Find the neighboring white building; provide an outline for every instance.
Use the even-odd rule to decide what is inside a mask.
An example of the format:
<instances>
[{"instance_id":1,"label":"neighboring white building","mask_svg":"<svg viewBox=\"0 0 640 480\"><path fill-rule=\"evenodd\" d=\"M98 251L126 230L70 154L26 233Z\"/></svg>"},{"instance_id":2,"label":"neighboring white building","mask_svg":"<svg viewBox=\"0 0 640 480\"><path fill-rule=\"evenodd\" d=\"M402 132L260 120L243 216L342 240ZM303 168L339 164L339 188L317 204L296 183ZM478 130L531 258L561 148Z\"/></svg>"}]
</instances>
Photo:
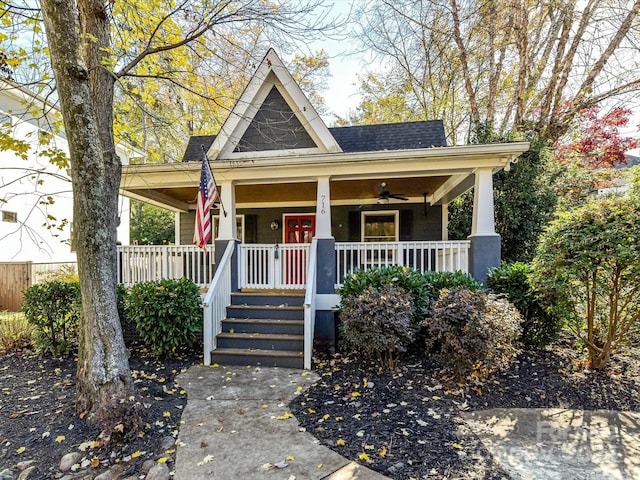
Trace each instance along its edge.
<instances>
[{"instance_id":1,"label":"neighboring white building","mask_svg":"<svg viewBox=\"0 0 640 480\"><path fill-rule=\"evenodd\" d=\"M60 168L50 163L49 158L44 152L53 147L68 153L68 147L63 129L56 131L54 125L62 125L60 113L55 106L21 86L5 80L0 80L0 128L14 139L26 142L30 146L23 158L12 150L6 150L0 142L0 262L24 261L43 262L75 262L76 256L71 245L71 234L73 210L72 187L66 168ZM119 214L118 241L124 245L129 245L129 198L119 197ZM133 156L139 157L141 153L118 144L117 152L125 166ZM50 139L49 144L44 144L46 139Z\"/></svg>"}]
</instances>

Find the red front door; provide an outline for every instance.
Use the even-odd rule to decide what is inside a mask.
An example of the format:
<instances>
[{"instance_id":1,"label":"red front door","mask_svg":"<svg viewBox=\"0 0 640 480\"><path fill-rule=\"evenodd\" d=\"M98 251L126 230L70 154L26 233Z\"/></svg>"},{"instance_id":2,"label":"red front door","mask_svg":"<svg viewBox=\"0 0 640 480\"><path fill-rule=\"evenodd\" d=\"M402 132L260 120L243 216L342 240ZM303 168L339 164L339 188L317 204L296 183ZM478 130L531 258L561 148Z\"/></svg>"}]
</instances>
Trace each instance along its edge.
<instances>
[{"instance_id":1,"label":"red front door","mask_svg":"<svg viewBox=\"0 0 640 480\"><path fill-rule=\"evenodd\" d=\"M311 243L312 238L315 234L315 215L285 215L284 220L285 226L285 230L284 232L285 236L284 243Z\"/></svg>"},{"instance_id":2,"label":"red front door","mask_svg":"<svg viewBox=\"0 0 640 480\"><path fill-rule=\"evenodd\" d=\"M285 243L311 243L312 239L315 234L315 215L285 215L284 220L284 239ZM306 252L300 251L287 251L284 259L285 283L290 284L304 284L306 281L305 275L307 262Z\"/></svg>"}]
</instances>

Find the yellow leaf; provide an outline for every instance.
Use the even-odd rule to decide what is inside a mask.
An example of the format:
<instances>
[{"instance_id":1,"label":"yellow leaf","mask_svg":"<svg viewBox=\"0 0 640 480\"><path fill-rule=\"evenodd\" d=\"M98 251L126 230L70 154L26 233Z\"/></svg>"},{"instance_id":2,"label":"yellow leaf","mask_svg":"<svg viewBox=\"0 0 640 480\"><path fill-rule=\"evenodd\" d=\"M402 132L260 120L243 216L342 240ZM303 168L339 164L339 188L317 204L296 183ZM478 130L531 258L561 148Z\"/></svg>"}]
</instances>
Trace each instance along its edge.
<instances>
[{"instance_id":1,"label":"yellow leaf","mask_svg":"<svg viewBox=\"0 0 640 480\"><path fill-rule=\"evenodd\" d=\"M23 447L18 448L16 451L17 454L21 454L25 452L26 451L26 447L23 446Z\"/></svg>"},{"instance_id":2,"label":"yellow leaf","mask_svg":"<svg viewBox=\"0 0 640 480\"><path fill-rule=\"evenodd\" d=\"M317 468L320 469L324 466L323 465L321 462L320 464L318 464Z\"/></svg>"},{"instance_id":3,"label":"yellow leaf","mask_svg":"<svg viewBox=\"0 0 640 480\"><path fill-rule=\"evenodd\" d=\"M313 408L308 408L308 413L312 414L316 413L316 410L312 409Z\"/></svg>"},{"instance_id":4,"label":"yellow leaf","mask_svg":"<svg viewBox=\"0 0 640 480\"><path fill-rule=\"evenodd\" d=\"M286 457L286 461L294 461L295 459L295 457L291 455Z\"/></svg>"},{"instance_id":5,"label":"yellow leaf","mask_svg":"<svg viewBox=\"0 0 640 480\"><path fill-rule=\"evenodd\" d=\"M462 449L463 447L462 445L457 443L453 443L452 446L457 449Z\"/></svg>"},{"instance_id":6,"label":"yellow leaf","mask_svg":"<svg viewBox=\"0 0 640 480\"><path fill-rule=\"evenodd\" d=\"M97 457L93 457L90 464L92 468L96 468L100 465L100 461Z\"/></svg>"},{"instance_id":7,"label":"yellow leaf","mask_svg":"<svg viewBox=\"0 0 640 480\"><path fill-rule=\"evenodd\" d=\"M370 461L370 459L369 455L365 452L361 452L358 457L359 459L367 461Z\"/></svg>"},{"instance_id":8,"label":"yellow leaf","mask_svg":"<svg viewBox=\"0 0 640 480\"><path fill-rule=\"evenodd\" d=\"M336 444L340 446L344 446L346 443L344 439L340 438L336 441Z\"/></svg>"},{"instance_id":9,"label":"yellow leaf","mask_svg":"<svg viewBox=\"0 0 640 480\"><path fill-rule=\"evenodd\" d=\"M171 415L172 414L168 411L164 411L163 413L163 417L170 417Z\"/></svg>"},{"instance_id":10,"label":"yellow leaf","mask_svg":"<svg viewBox=\"0 0 640 480\"><path fill-rule=\"evenodd\" d=\"M268 408L268 405L267 404L263 404L262 403L261 408L264 409Z\"/></svg>"},{"instance_id":11,"label":"yellow leaf","mask_svg":"<svg viewBox=\"0 0 640 480\"><path fill-rule=\"evenodd\" d=\"M169 460L168 459L167 457L163 457L159 458L157 462L160 463L165 463Z\"/></svg>"},{"instance_id":12,"label":"yellow leaf","mask_svg":"<svg viewBox=\"0 0 640 480\"><path fill-rule=\"evenodd\" d=\"M326 420L330 418L330 415L329 414L325 414L323 417L323 420Z\"/></svg>"},{"instance_id":13,"label":"yellow leaf","mask_svg":"<svg viewBox=\"0 0 640 480\"><path fill-rule=\"evenodd\" d=\"M137 458L141 456L141 452L139 451L137 451L131 454L131 458Z\"/></svg>"},{"instance_id":14,"label":"yellow leaf","mask_svg":"<svg viewBox=\"0 0 640 480\"><path fill-rule=\"evenodd\" d=\"M56 437L55 440L56 443L60 443L65 440L66 437L64 435L60 435Z\"/></svg>"},{"instance_id":15,"label":"yellow leaf","mask_svg":"<svg viewBox=\"0 0 640 480\"><path fill-rule=\"evenodd\" d=\"M436 401L441 400L441 397L439 396L434 396L436 395L432 396L432 399Z\"/></svg>"},{"instance_id":16,"label":"yellow leaf","mask_svg":"<svg viewBox=\"0 0 640 480\"><path fill-rule=\"evenodd\" d=\"M185 395L187 392L184 390L180 390L180 392L178 392L182 395Z\"/></svg>"},{"instance_id":17,"label":"yellow leaf","mask_svg":"<svg viewBox=\"0 0 640 480\"><path fill-rule=\"evenodd\" d=\"M117 431L121 433L124 431L124 426L121 422L114 427L114 431Z\"/></svg>"},{"instance_id":18,"label":"yellow leaf","mask_svg":"<svg viewBox=\"0 0 640 480\"><path fill-rule=\"evenodd\" d=\"M158 379L158 383L164 383L166 381L164 377L162 377Z\"/></svg>"},{"instance_id":19,"label":"yellow leaf","mask_svg":"<svg viewBox=\"0 0 640 480\"><path fill-rule=\"evenodd\" d=\"M388 448L384 447L378 452L381 457L385 457L387 453L387 449Z\"/></svg>"},{"instance_id":20,"label":"yellow leaf","mask_svg":"<svg viewBox=\"0 0 640 480\"><path fill-rule=\"evenodd\" d=\"M358 397L362 395L358 392L352 392L351 395L353 397Z\"/></svg>"}]
</instances>

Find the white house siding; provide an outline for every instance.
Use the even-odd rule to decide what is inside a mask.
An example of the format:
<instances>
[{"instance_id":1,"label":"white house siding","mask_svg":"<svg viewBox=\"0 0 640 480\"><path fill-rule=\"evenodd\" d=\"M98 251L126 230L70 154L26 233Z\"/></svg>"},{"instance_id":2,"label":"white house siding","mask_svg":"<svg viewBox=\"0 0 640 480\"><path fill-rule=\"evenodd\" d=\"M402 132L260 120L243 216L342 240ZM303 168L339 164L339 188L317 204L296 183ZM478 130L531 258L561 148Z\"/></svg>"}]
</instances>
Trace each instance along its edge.
<instances>
[{"instance_id":1,"label":"white house siding","mask_svg":"<svg viewBox=\"0 0 640 480\"><path fill-rule=\"evenodd\" d=\"M15 138L27 141L31 146L26 161L10 151L0 150L0 198L6 201L0 203L0 262L16 261L51 262L75 262L76 258L70 244L73 206L71 184L66 169L61 169L49 163L48 158L40 155L39 139L41 128L51 132L45 120L31 117L28 112L39 99L29 99L24 90L0 82L0 124L4 124L9 117L11 121L10 133ZM118 202L121 220L118 229L118 240L124 245L129 245L129 198L121 197ZM63 133L57 133L50 144L68 153L68 146ZM123 148L118 148L123 163L128 163L129 153ZM49 109L49 120L59 119L57 111ZM17 217L17 223L2 220L14 213ZM60 231L56 227L64 218L69 222ZM50 195L54 204L44 205L39 203L47 200ZM26 175L29 170L35 171L32 175ZM48 214L57 220L47 219Z\"/></svg>"}]
</instances>

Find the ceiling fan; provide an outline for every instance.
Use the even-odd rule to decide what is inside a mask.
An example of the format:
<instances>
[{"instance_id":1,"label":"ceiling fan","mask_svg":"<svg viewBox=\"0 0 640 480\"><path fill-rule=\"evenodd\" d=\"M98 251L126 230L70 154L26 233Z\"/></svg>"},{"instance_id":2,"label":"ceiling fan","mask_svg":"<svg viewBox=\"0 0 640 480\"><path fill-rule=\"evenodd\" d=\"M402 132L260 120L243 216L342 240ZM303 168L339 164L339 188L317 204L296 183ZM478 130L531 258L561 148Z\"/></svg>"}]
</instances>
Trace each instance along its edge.
<instances>
[{"instance_id":1,"label":"ceiling fan","mask_svg":"<svg viewBox=\"0 0 640 480\"><path fill-rule=\"evenodd\" d=\"M395 199L404 201L408 201L410 199L399 193L391 193L387 188L386 182L380 182L380 192L378 196L378 203L384 204L389 202L389 199Z\"/></svg>"}]
</instances>

